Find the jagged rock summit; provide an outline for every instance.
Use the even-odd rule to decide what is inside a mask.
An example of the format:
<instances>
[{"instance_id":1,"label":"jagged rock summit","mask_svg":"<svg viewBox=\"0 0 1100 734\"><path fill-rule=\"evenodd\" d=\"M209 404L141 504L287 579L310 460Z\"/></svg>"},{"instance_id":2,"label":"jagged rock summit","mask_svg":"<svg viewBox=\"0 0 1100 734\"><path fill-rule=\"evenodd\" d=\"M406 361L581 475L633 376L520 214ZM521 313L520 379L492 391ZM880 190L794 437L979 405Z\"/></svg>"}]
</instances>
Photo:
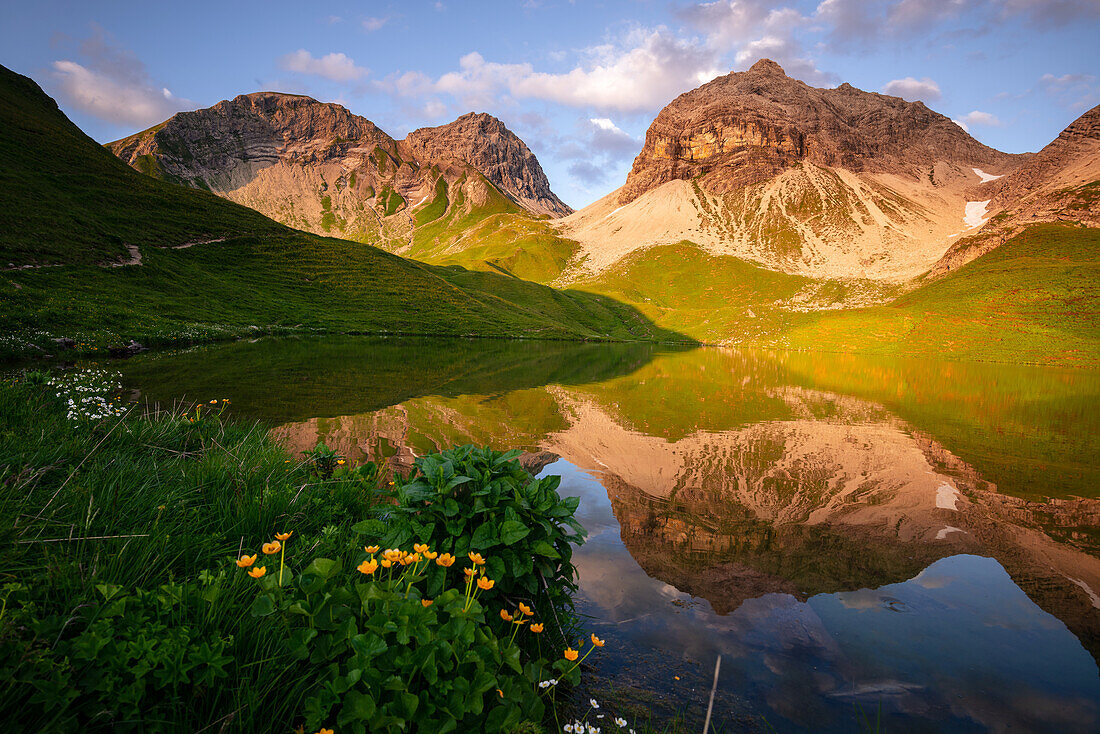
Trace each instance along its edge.
<instances>
[{"instance_id":1,"label":"jagged rock summit","mask_svg":"<svg viewBox=\"0 0 1100 734\"><path fill-rule=\"evenodd\" d=\"M746 71L728 73L676 98L659 113L647 132L646 141L618 198L622 205L669 180L701 178L701 183L709 192L724 193L769 179L803 160L820 166L870 173L924 174L939 160L996 168L1010 163L1014 157L981 144L950 119L927 108L923 103L860 90L846 83L834 89L818 89L787 76L776 62L763 58Z\"/></svg>"},{"instance_id":2,"label":"jagged rock summit","mask_svg":"<svg viewBox=\"0 0 1100 734\"><path fill-rule=\"evenodd\" d=\"M776 62L764 59L743 72L730 72L676 98L653 121L623 188L557 223L561 233L582 243L581 267L598 274L637 250L687 242L715 256L733 256L774 270L819 278L863 278L904 282L928 270L980 215L973 205L991 197L981 187L986 179L1010 173L1027 158L990 149L970 136L962 127L918 102L860 90L846 83L834 89L819 89L788 76Z\"/></svg>"},{"instance_id":3,"label":"jagged rock summit","mask_svg":"<svg viewBox=\"0 0 1100 734\"><path fill-rule=\"evenodd\" d=\"M419 129L409 134L403 143L422 160L440 160L450 157L469 163L523 208L535 214L546 214L554 217L567 215L573 211L552 192L544 172L535 156L521 139L513 133L498 119L488 114L470 112L446 125Z\"/></svg>"},{"instance_id":4,"label":"jagged rock summit","mask_svg":"<svg viewBox=\"0 0 1100 734\"><path fill-rule=\"evenodd\" d=\"M241 95L204 109L180 113L150 129L107 145L110 150L130 165L150 175L210 191L253 208L284 224L320 234L332 234L399 249L428 209L435 217L458 206L468 211L491 200L537 215L560 216L572 212L550 189L545 173L527 146L500 121L486 114L467 114L446 126L420 129L399 142L368 120L337 104L320 102L307 96L268 92Z\"/></svg>"}]
</instances>

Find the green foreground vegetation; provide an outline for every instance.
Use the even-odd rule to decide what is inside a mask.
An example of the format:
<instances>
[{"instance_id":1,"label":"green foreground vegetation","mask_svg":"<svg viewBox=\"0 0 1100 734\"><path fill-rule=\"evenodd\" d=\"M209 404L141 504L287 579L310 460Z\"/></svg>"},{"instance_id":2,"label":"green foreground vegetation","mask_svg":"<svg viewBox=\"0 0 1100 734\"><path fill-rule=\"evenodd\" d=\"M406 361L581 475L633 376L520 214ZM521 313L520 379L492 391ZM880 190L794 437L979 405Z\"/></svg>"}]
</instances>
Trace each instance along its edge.
<instances>
[{"instance_id":1,"label":"green foreground vegetation","mask_svg":"<svg viewBox=\"0 0 1100 734\"><path fill-rule=\"evenodd\" d=\"M578 499L558 497L556 476L535 480L508 454L470 446L420 458L413 474L385 486L372 463L353 468L322 445L301 459L291 458L259 428L223 421L224 402L202 403L184 413L131 415L108 394L119 387L90 372L60 381L32 373L0 387L0 511L14 535L5 547L0 584L0 706L11 727L51 731L319 730L361 731L542 731L542 722L555 728L557 687L579 682L581 660L604 643L593 637L578 644L568 593L576 586L571 547L583 541L583 531L573 518Z\"/></svg>"}]
</instances>

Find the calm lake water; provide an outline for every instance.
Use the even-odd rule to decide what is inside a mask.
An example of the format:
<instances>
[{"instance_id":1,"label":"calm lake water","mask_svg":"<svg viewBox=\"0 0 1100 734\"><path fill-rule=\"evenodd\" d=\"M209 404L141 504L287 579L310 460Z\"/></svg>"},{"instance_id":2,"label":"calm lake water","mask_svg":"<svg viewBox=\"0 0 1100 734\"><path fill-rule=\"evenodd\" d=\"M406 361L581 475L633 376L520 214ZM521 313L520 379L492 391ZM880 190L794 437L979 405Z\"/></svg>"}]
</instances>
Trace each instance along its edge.
<instances>
[{"instance_id":1,"label":"calm lake water","mask_svg":"<svg viewBox=\"0 0 1100 734\"><path fill-rule=\"evenodd\" d=\"M579 610L608 642L588 676L597 695L646 706L658 717L702 721L716 657L722 658L716 709L721 731L864 731L863 718L891 732L1096 732L1100 725L1100 373L1074 370L727 350L524 342L351 339L270 340L145 355L115 365L135 398L162 403L230 397L236 415L262 420L295 452L324 442L356 461L375 459L392 471L406 472L417 455L464 442L523 449L532 472L562 475L562 494L582 497L578 514L590 537L574 558L580 573Z\"/></svg>"}]
</instances>

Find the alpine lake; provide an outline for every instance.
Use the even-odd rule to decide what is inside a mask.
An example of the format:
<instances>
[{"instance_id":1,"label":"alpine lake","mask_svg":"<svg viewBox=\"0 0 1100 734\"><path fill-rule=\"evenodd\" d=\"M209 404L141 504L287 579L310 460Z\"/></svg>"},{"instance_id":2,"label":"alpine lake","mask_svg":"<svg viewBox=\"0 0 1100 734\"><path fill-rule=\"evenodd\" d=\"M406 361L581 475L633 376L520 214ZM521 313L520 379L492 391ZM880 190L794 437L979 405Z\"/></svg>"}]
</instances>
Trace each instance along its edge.
<instances>
[{"instance_id":1,"label":"alpine lake","mask_svg":"<svg viewBox=\"0 0 1100 734\"><path fill-rule=\"evenodd\" d=\"M575 556L580 586L575 602L586 628L608 642L586 661L586 691L610 710L647 710L656 725L678 719L687 730L701 731L718 656L720 665L711 731L1100 732L1100 373L1095 371L843 355L561 342L342 337L258 340L151 353L112 363L132 400L167 406L229 397L233 417L261 422L295 454L323 442L353 462L376 461L384 472L408 473L416 456L467 443L525 451L522 462L532 473L561 475L561 495L581 497L578 518L589 534Z\"/></svg>"}]
</instances>

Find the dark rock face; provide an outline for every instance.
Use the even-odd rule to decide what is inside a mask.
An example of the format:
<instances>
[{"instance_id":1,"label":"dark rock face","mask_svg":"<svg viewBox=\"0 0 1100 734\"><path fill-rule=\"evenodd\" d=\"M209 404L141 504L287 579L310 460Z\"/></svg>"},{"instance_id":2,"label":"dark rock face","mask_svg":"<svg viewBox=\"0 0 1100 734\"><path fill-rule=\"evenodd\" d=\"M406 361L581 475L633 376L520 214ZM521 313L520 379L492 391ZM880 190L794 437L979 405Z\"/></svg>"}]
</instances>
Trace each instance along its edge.
<instances>
[{"instance_id":1,"label":"dark rock face","mask_svg":"<svg viewBox=\"0 0 1100 734\"><path fill-rule=\"evenodd\" d=\"M499 120L485 113L467 113L448 125L419 129L411 133L403 142L418 158L435 161L451 158L460 160L474 167L517 203L529 211L554 217L567 215L573 211L552 192L544 172L537 159L524 143Z\"/></svg>"},{"instance_id":2,"label":"dark rock face","mask_svg":"<svg viewBox=\"0 0 1100 734\"><path fill-rule=\"evenodd\" d=\"M940 160L987 166L1010 161L1013 157L980 144L955 123L918 102L862 91L846 83L835 89L818 89L787 76L774 61L761 60L746 72L728 74L680 96L662 110L647 131L645 146L635 161L618 201L623 204L670 180L700 178L705 189L721 194L767 180L803 159L822 166L844 168L856 172L883 172L916 175Z\"/></svg>"}]
</instances>

